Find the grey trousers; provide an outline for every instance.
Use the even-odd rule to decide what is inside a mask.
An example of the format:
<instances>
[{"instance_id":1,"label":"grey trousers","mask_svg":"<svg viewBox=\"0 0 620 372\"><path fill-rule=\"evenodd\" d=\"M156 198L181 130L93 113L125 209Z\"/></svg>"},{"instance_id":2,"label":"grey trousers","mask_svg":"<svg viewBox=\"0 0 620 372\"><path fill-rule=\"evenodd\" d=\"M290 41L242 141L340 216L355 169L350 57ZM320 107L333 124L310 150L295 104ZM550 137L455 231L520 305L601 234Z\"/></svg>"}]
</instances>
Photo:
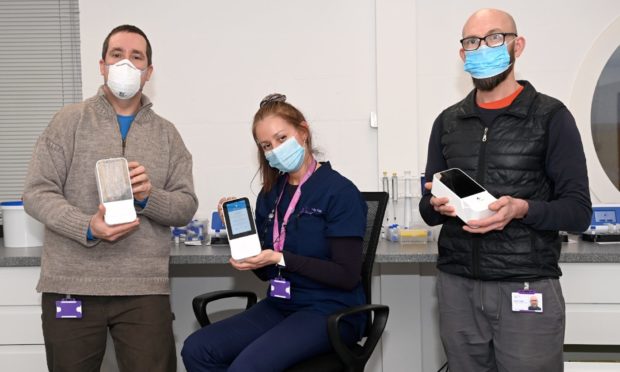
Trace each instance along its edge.
<instances>
[{"instance_id":1,"label":"grey trousers","mask_svg":"<svg viewBox=\"0 0 620 372\"><path fill-rule=\"evenodd\" d=\"M437 289L440 318L440 335L448 360L450 372L563 372L563 347L565 327L565 305L559 281L555 279L547 279L528 283L531 289L543 294L543 313L521 313L512 311L511 293L523 289L524 283L512 282L478 281L440 272L437 279Z\"/></svg>"}]
</instances>

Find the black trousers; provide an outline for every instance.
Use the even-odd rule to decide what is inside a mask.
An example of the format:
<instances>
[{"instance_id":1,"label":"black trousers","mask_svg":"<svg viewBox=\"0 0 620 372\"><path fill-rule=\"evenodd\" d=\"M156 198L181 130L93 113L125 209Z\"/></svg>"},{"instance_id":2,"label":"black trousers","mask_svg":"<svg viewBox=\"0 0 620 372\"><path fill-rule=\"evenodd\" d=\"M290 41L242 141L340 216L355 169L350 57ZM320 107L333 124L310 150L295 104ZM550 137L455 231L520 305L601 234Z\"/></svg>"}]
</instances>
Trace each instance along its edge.
<instances>
[{"instance_id":1,"label":"black trousers","mask_svg":"<svg viewBox=\"0 0 620 372\"><path fill-rule=\"evenodd\" d=\"M83 315L82 319L56 319L56 301L66 297L62 294L44 293L42 297L42 322L48 368L50 372L99 372L105 351L108 329L113 339L118 366L121 372L158 372L176 372L176 354L172 328L173 317L168 295L126 296L72 296L76 299L82 301Z\"/></svg>"}]
</instances>

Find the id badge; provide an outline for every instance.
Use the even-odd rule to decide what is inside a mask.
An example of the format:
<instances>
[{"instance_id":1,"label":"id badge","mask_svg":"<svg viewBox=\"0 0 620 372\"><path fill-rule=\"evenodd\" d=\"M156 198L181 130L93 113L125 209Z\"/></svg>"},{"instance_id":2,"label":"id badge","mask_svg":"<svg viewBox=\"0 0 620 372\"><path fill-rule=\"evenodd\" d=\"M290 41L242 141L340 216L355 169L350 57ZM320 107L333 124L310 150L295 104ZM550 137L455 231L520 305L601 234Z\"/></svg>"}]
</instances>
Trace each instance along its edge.
<instances>
[{"instance_id":1,"label":"id badge","mask_svg":"<svg viewBox=\"0 0 620 372\"><path fill-rule=\"evenodd\" d=\"M66 298L56 302L56 319L72 318L76 318L78 319L82 318L82 302L71 298Z\"/></svg>"},{"instance_id":2,"label":"id badge","mask_svg":"<svg viewBox=\"0 0 620 372\"><path fill-rule=\"evenodd\" d=\"M531 290L520 290L517 292L512 292L512 312L522 312L543 313L543 298L542 293Z\"/></svg>"},{"instance_id":3,"label":"id badge","mask_svg":"<svg viewBox=\"0 0 620 372\"><path fill-rule=\"evenodd\" d=\"M285 279L278 277L270 280L270 296L273 297L286 299L290 299L291 297L290 282Z\"/></svg>"}]
</instances>

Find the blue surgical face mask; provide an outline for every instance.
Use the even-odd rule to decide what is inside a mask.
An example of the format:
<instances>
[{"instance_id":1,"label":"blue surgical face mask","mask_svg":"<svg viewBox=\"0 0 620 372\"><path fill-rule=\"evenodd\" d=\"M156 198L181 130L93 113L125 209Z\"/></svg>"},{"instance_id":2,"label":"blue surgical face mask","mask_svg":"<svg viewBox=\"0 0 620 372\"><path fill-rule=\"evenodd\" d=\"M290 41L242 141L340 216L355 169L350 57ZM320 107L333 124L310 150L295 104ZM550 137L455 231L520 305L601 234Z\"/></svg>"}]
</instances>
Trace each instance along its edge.
<instances>
[{"instance_id":1,"label":"blue surgical face mask","mask_svg":"<svg viewBox=\"0 0 620 372\"><path fill-rule=\"evenodd\" d=\"M297 141L295 137L291 137L274 149L265 153L265 157L271 167L275 168L285 173L295 172L300 168L304 160L305 150Z\"/></svg>"},{"instance_id":2,"label":"blue surgical face mask","mask_svg":"<svg viewBox=\"0 0 620 372\"><path fill-rule=\"evenodd\" d=\"M478 79L483 79L493 77L500 74L508 69L511 64L510 57L506 43L497 47L489 47L485 45L481 45L477 50L469 51L465 51L465 59L464 70L472 75L472 77Z\"/></svg>"}]
</instances>

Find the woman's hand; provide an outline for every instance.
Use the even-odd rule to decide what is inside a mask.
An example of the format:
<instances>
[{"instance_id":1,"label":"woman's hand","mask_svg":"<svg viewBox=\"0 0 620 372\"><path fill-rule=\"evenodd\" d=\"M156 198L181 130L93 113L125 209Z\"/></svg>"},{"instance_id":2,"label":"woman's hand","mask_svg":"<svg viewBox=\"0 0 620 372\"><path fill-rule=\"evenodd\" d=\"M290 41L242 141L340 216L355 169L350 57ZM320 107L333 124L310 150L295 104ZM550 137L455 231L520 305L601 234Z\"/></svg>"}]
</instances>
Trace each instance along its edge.
<instances>
[{"instance_id":1,"label":"woman's hand","mask_svg":"<svg viewBox=\"0 0 620 372\"><path fill-rule=\"evenodd\" d=\"M258 255L240 260L235 260L231 258L229 262L230 262L232 266L238 270L252 270L261 268L265 266L277 264L280 260L282 256L282 252L277 252L271 249L266 249L261 251Z\"/></svg>"},{"instance_id":2,"label":"woman's hand","mask_svg":"<svg viewBox=\"0 0 620 372\"><path fill-rule=\"evenodd\" d=\"M224 197L220 198L218 202L217 209L218 213L223 224L224 226L225 224L225 218L223 212L223 204L227 201L237 199L237 197L231 196L227 196L229 197Z\"/></svg>"}]
</instances>

